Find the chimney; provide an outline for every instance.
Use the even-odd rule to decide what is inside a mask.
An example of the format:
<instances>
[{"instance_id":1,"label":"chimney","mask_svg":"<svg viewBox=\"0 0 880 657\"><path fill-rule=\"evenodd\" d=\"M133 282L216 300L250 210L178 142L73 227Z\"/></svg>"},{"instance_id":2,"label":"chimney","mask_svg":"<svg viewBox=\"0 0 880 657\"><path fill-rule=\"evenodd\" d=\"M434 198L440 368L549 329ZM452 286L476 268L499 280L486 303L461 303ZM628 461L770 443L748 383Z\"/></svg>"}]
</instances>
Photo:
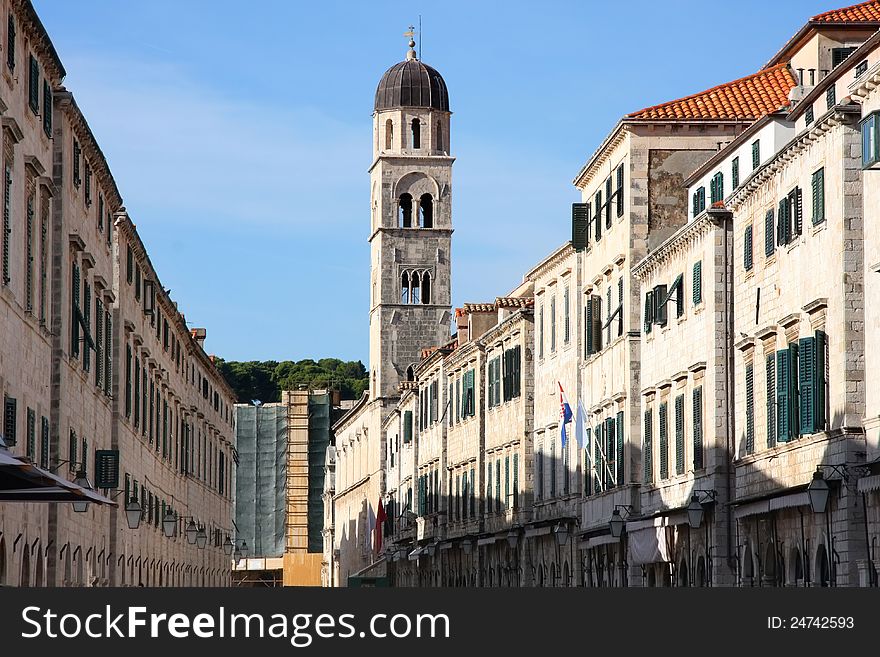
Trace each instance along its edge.
<instances>
[{"instance_id":1,"label":"chimney","mask_svg":"<svg viewBox=\"0 0 880 657\"><path fill-rule=\"evenodd\" d=\"M461 346L469 341L469 318L462 308L456 308L456 324L458 335L458 344Z\"/></svg>"},{"instance_id":2,"label":"chimney","mask_svg":"<svg viewBox=\"0 0 880 657\"><path fill-rule=\"evenodd\" d=\"M192 328L191 331L191 335L194 341L204 350L204 344L206 337L206 328Z\"/></svg>"}]
</instances>

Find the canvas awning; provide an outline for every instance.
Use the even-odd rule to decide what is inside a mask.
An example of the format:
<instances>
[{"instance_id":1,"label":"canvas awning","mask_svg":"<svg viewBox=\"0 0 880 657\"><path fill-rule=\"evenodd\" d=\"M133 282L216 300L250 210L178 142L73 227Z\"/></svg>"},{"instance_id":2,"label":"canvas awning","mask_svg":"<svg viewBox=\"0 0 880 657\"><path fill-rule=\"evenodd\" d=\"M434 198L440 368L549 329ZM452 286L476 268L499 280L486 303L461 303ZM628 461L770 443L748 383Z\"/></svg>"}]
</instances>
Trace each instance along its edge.
<instances>
[{"instance_id":1,"label":"canvas awning","mask_svg":"<svg viewBox=\"0 0 880 657\"><path fill-rule=\"evenodd\" d=\"M115 502L94 490L86 488L15 456L6 447L0 446L0 502L57 502L61 503L76 502L86 502L117 507Z\"/></svg>"},{"instance_id":2,"label":"canvas awning","mask_svg":"<svg viewBox=\"0 0 880 657\"><path fill-rule=\"evenodd\" d=\"M742 504L736 507L734 514L735 518L738 519L754 515L765 514L779 509L807 506L810 504L808 492L798 492L774 497L768 499Z\"/></svg>"},{"instance_id":3,"label":"canvas awning","mask_svg":"<svg viewBox=\"0 0 880 657\"><path fill-rule=\"evenodd\" d=\"M858 488L859 492L868 492L880 490L880 474L864 477L863 477L858 480Z\"/></svg>"}]
</instances>

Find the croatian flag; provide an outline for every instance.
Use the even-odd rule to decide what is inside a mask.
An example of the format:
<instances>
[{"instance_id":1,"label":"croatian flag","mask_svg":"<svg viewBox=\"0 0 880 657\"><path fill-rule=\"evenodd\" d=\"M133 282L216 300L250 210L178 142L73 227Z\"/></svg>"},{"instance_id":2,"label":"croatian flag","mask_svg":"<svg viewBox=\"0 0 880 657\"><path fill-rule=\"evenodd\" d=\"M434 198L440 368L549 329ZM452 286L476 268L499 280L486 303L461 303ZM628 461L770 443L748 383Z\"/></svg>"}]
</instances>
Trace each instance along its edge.
<instances>
[{"instance_id":1,"label":"croatian flag","mask_svg":"<svg viewBox=\"0 0 880 657\"><path fill-rule=\"evenodd\" d=\"M560 382L557 382L559 387L560 401L560 417L561 439L563 450L566 445L566 434L565 425L571 421L573 414L565 393Z\"/></svg>"}]
</instances>

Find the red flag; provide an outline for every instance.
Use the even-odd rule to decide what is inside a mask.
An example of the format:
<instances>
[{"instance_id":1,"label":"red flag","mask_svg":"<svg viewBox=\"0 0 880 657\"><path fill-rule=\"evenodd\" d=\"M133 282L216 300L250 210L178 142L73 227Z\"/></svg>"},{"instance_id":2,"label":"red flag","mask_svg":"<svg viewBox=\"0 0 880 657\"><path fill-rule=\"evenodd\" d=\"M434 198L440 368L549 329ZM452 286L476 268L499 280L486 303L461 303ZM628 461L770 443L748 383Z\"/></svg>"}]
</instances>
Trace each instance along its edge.
<instances>
[{"instance_id":1,"label":"red flag","mask_svg":"<svg viewBox=\"0 0 880 657\"><path fill-rule=\"evenodd\" d=\"M382 501L381 496L378 503L376 519L375 536L375 552L378 553L382 551L383 533L384 523L387 517Z\"/></svg>"}]
</instances>

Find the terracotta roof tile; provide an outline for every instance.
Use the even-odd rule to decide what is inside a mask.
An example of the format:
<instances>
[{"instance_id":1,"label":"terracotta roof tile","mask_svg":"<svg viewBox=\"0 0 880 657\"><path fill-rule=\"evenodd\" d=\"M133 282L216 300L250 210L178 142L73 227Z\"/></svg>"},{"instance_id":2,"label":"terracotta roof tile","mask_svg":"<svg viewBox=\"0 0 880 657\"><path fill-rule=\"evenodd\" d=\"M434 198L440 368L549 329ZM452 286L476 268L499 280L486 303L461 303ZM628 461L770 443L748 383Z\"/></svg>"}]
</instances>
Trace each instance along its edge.
<instances>
[{"instance_id":1,"label":"terracotta roof tile","mask_svg":"<svg viewBox=\"0 0 880 657\"><path fill-rule=\"evenodd\" d=\"M839 9L828 11L817 15L811 18L811 22L828 23L836 23L834 24L846 23L880 22L880 0L873 0Z\"/></svg>"},{"instance_id":2,"label":"terracotta roof tile","mask_svg":"<svg viewBox=\"0 0 880 657\"><path fill-rule=\"evenodd\" d=\"M755 74L717 86L705 91L686 97L643 109L627 115L628 119L693 119L697 120L728 119L757 119L789 105L789 92L796 84L796 80L785 63L762 70ZM880 5L880 0L876 4Z\"/></svg>"},{"instance_id":3,"label":"terracotta roof tile","mask_svg":"<svg viewBox=\"0 0 880 657\"><path fill-rule=\"evenodd\" d=\"M496 297L495 304L496 308L526 308L533 307L534 303L534 297Z\"/></svg>"},{"instance_id":4,"label":"terracotta roof tile","mask_svg":"<svg viewBox=\"0 0 880 657\"><path fill-rule=\"evenodd\" d=\"M464 313L492 312L496 310L495 303L464 303L462 309Z\"/></svg>"}]
</instances>

